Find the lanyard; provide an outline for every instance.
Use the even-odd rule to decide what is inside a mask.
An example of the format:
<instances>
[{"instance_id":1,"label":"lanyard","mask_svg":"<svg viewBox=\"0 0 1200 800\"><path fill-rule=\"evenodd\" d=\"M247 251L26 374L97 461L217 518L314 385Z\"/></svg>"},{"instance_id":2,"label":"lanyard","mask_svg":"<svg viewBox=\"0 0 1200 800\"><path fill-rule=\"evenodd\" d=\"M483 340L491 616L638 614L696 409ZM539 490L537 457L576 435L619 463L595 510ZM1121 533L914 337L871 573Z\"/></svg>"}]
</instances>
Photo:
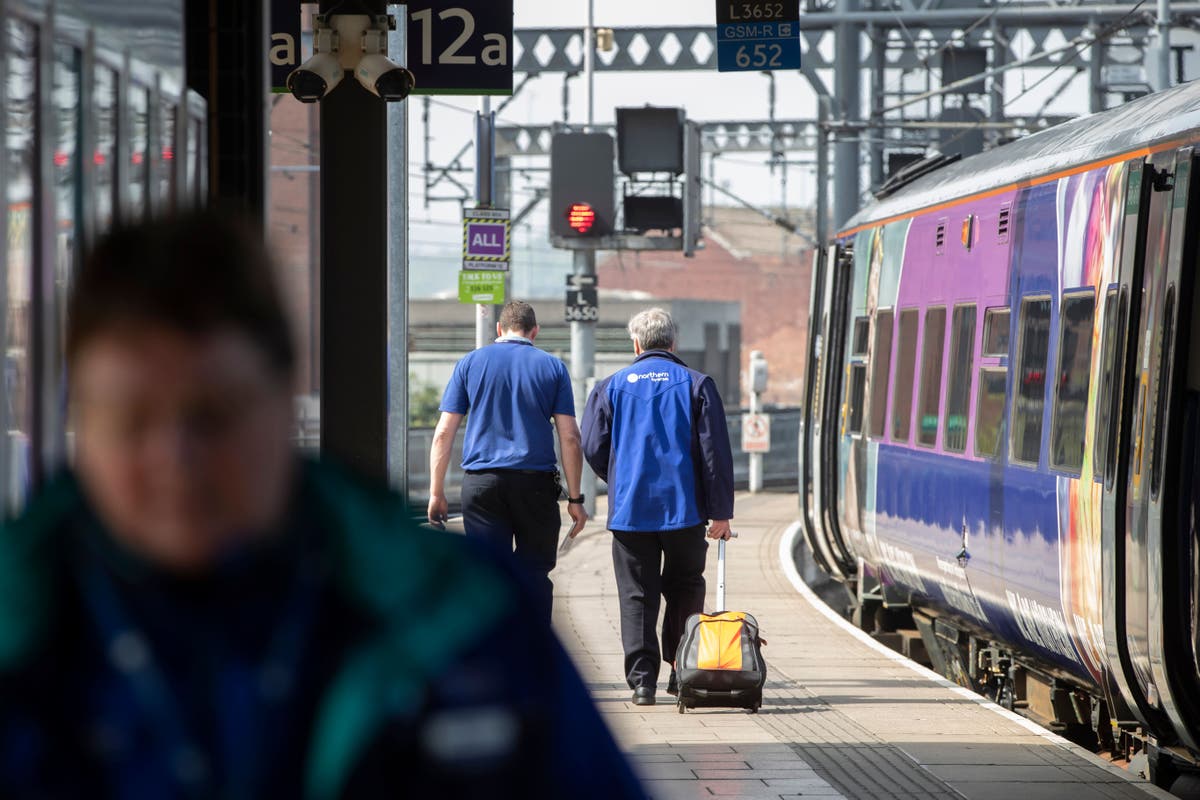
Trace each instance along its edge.
<instances>
[{"instance_id":1,"label":"lanyard","mask_svg":"<svg viewBox=\"0 0 1200 800\"><path fill-rule=\"evenodd\" d=\"M314 617L320 574L311 558L300 565L281 624L277 627L261 663L249 665L221 653L216 653L216 683L220 697L218 736L226 780L226 791L218 793L208 757L187 728L183 710L154 655L149 641L132 621L111 577L95 555L76 560L81 588L101 638L107 662L126 683L158 746L167 758L170 770L183 795L189 798L226 798L244 800L262 795L258 784L270 750L283 738L268 735L263 722L285 709L296 688L296 675L307 632Z\"/></svg>"}]
</instances>

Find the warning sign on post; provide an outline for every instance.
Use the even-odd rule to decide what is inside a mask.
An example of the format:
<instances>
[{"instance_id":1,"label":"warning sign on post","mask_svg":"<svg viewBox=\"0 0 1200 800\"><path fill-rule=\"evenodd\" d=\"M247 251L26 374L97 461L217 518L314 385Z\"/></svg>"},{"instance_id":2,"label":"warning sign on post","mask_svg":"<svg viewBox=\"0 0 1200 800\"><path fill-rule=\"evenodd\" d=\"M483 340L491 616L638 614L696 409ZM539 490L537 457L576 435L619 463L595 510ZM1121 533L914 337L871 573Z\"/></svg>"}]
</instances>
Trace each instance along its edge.
<instances>
[{"instance_id":1,"label":"warning sign on post","mask_svg":"<svg viewBox=\"0 0 1200 800\"><path fill-rule=\"evenodd\" d=\"M742 414L742 451L746 453L765 453L770 451L770 417L765 414Z\"/></svg>"},{"instance_id":2,"label":"warning sign on post","mask_svg":"<svg viewBox=\"0 0 1200 800\"><path fill-rule=\"evenodd\" d=\"M463 221L463 260L462 269L467 270L496 270L505 271L509 269L510 255L510 230L509 211L505 209L491 209L475 208L465 210Z\"/></svg>"}]
</instances>

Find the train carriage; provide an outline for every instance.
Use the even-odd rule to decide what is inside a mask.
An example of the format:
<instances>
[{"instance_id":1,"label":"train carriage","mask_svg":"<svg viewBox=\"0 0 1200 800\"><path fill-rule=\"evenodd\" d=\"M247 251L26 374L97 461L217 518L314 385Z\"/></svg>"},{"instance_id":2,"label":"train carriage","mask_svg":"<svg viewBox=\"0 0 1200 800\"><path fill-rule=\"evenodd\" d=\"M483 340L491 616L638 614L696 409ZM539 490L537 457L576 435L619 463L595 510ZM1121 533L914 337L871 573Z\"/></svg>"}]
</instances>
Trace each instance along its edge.
<instances>
[{"instance_id":1,"label":"train carriage","mask_svg":"<svg viewBox=\"0 0 1200 800\"><path fill-rule=\"evenodd\" d=\"M116 222L129 221L202 201L207 192L207 112L204 100L184 85L184 0L159 0L133 4L117 0L0 0L0 128L5 132L0 174L5 200L4 237L0 239L0 352L4 352L0 435L0 513L17 511L34 484L64 462L68 442L62 345L66 297L83 246Z\"/></svg>"},{"instance_id":2,"label":"train carriage","mask_svg":"<svg viewBox=\"0 0 1200 800\"><path fill-rule=\"evenodd\" d=\"M1200 325L1195 288L1200 239L1200 188L1194 174L1200 135L1200 84L1188 84L922 174L856 215L817 260L813 279L808 392L801 446L801 494L806 540L818 564L856 589L862 613L879 604L909 608L935 663L951 676L1096 744L1141 749L1170 758L1168 771L1195 765L1200 749L1200 547L1196 541L1200 495Z\"/></svg>"}]
</instances>

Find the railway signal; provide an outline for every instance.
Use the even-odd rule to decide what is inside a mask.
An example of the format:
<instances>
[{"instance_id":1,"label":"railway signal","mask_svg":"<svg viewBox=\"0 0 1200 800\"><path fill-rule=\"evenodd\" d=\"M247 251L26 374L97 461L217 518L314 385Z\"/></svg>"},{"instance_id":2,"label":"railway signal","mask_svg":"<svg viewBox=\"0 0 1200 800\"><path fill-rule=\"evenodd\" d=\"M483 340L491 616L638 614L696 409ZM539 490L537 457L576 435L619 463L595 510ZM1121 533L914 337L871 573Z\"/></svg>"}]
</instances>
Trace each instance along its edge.
<instances>
[{"instance_id":1,"label":"railway signal","mask_svg":"<svg viewBox=\"0 0 1200 800\"><path fill-rule=\"evenodd\" d=\"M608 133L558 132L551 138L550 229L552 245L571 250L677 250L690 257L700 245L701 191L702 187L700 126L686 120L683 108L616 108L616 139ZM615 195L618 184L614 160L625 177L619 226Z\"/></svg>"},{"instance_id":2,"label":"railway signal","mask_svg":"<svg viewBox=\"0 0 1200 800\"><path fill-rule=\"evenodd\" d=\"M551 153L550 226L551 236L575 239L603 237L613 232L615 224L614 177L614 139L606 133L582 133L564 132L553 135Z\"/></svg>"}]
</instances>

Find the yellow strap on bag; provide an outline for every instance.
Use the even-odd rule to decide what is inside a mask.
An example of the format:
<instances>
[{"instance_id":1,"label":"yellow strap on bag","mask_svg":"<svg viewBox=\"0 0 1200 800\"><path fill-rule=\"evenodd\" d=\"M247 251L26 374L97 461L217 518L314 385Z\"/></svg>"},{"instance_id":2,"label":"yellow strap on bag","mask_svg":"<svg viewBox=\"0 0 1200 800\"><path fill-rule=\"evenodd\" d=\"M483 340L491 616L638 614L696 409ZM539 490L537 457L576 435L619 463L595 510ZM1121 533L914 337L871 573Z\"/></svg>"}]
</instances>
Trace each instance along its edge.
<instances>
[{"instance_id":1,"label":"yellow strap on bag","mask_svg":"<svg viewBox=\"0 0 1200 800\"><path fill-rule=\"evenodd\" d=\"M716 615L701 615L698 627L697 668L709 670L741 670L743 662L741 640L745 616L744 612L726 612Z\"/></svg>"}]
</instances>

